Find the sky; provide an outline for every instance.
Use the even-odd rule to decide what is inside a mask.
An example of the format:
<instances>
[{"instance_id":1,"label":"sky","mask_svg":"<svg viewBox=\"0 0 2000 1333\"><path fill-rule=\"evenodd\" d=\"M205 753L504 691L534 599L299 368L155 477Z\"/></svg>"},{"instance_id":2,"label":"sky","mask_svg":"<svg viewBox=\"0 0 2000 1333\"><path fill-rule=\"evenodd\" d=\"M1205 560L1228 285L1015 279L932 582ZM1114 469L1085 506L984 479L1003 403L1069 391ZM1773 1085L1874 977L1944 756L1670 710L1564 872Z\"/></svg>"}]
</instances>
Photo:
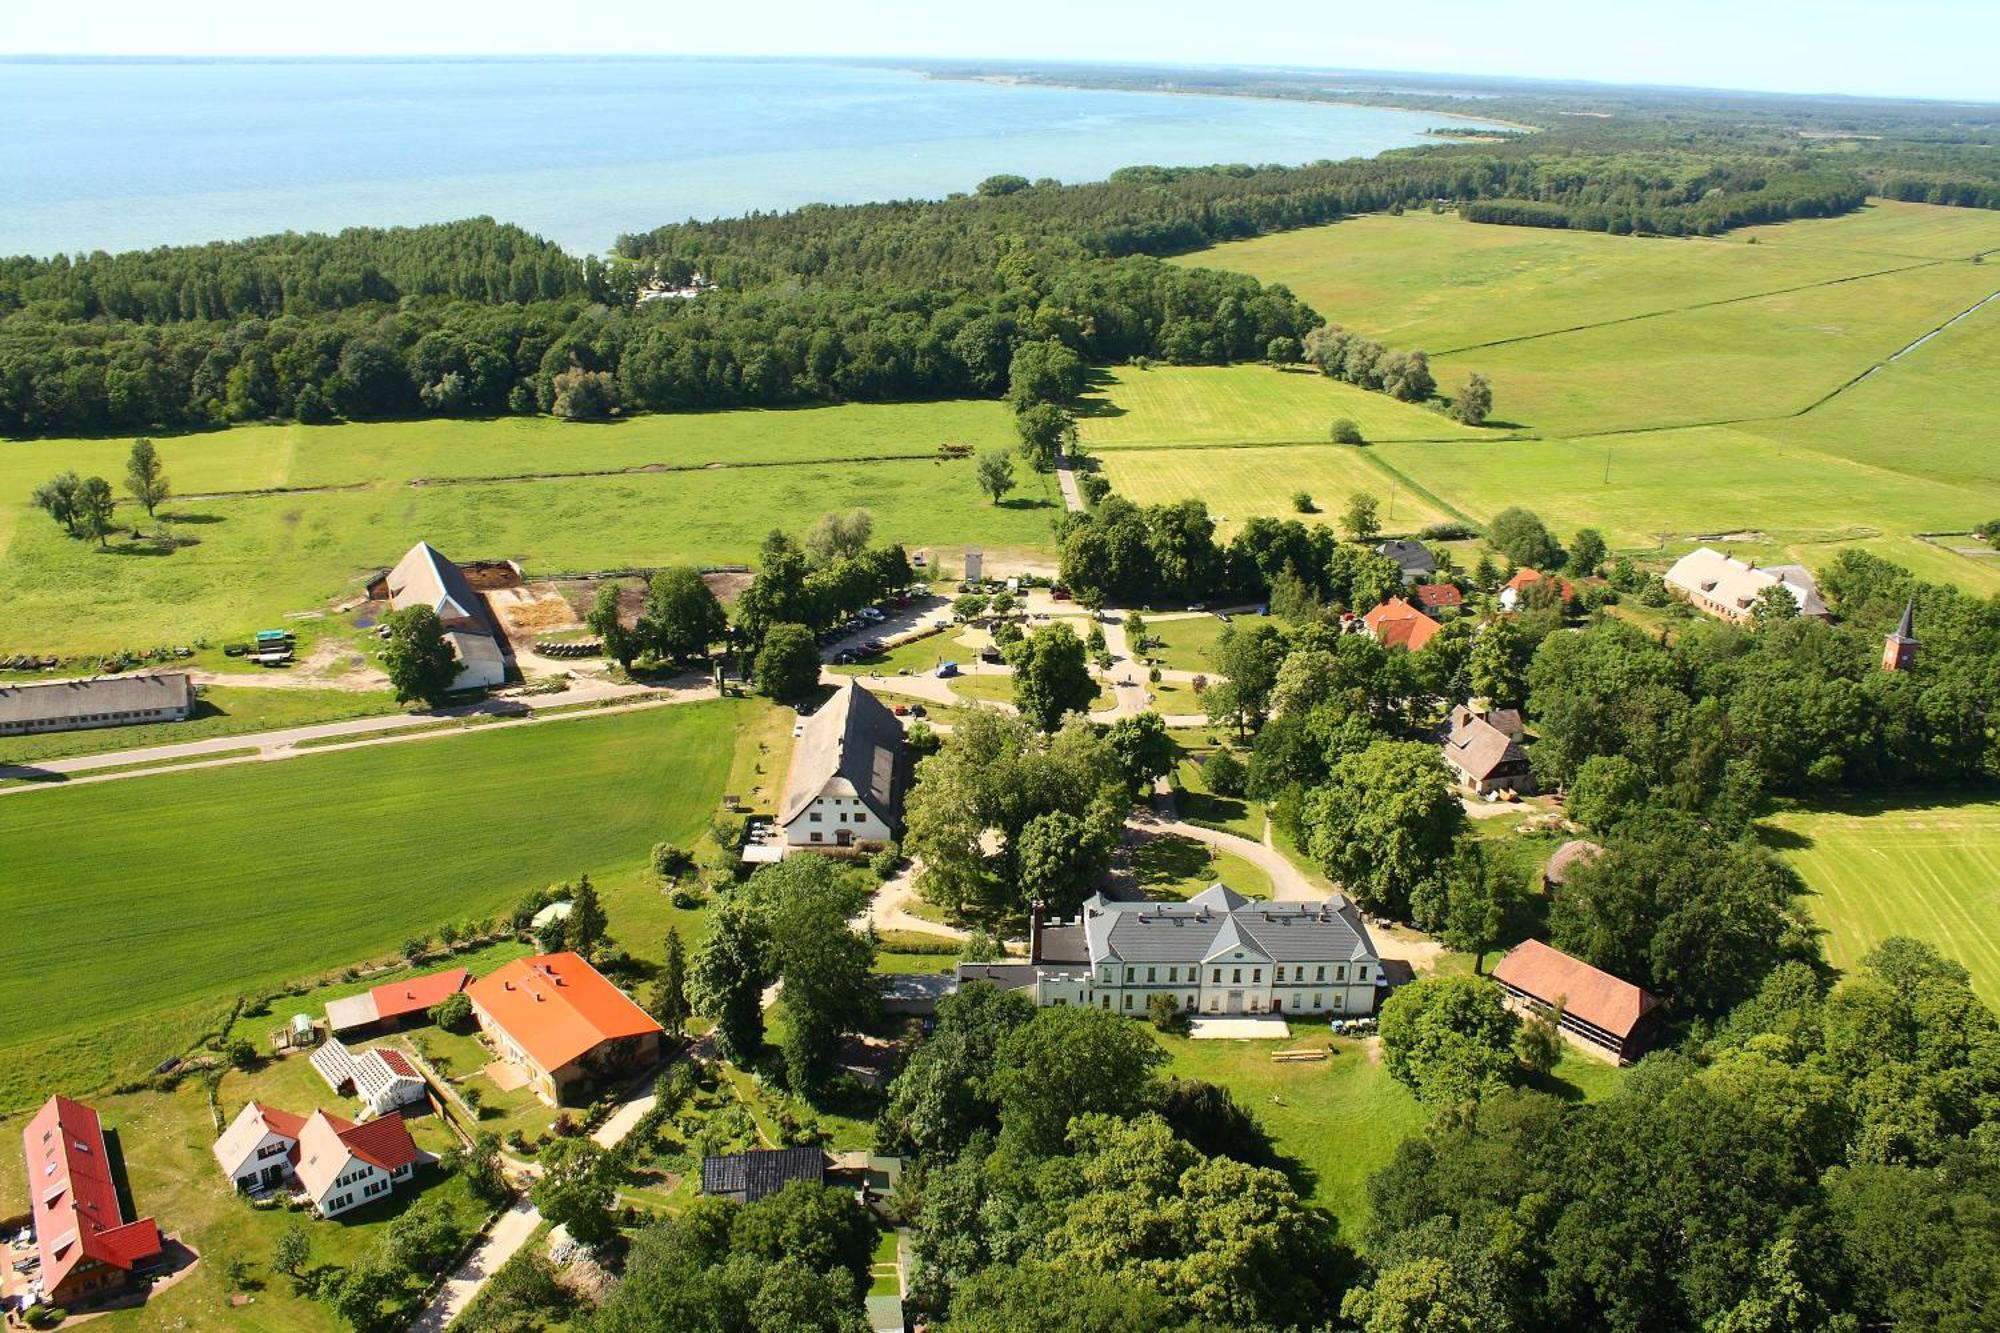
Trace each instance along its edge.
<instances>
[{"instance_id":1,"label":"sky","mask_svg":"<svg viewBox=\"0 0 2000 1333\"><path fill-rule=\"evenodd\" d=\"M612 54L914 57L1247 65L1460 73L1782 91L2000 101L2000 3L1995 0L1450 0L1269 0L1246 6L1194 0L872 0L757 0L750 4L690 4L683 0L596 0L569 6L531 0L346 0L335 4L281 3L274 0L95 0L83 11L47 4L13 6L0 30L0 54L172 55Z\"/></svg>"}]
</instances>

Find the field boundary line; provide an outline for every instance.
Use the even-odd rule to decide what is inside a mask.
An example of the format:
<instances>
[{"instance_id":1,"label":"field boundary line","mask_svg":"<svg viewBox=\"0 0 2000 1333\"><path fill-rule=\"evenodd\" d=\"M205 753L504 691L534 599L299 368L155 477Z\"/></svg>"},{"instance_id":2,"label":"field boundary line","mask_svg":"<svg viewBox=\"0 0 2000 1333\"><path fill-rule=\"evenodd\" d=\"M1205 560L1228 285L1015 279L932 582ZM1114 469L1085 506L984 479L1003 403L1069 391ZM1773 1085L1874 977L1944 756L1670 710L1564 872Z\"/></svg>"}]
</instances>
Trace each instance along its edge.
<instances>
[{"instance_id":1,"label":"field boundary line","mask_svg":"<svg viewBox=\"0 0 2000 1333\"><path fill-rule=\"evenodd\" d=\"M1364 451L1363 458L1370 464L1400 483L1403 487L1441 511L1483 533L1484 525L1460 508L1444 499L1429 488L1416 481L1403 471L1371 451Z\"/></svg>"},{"instance_id":2,"label":"field boundary line","mask_svg":"<svg viewBox=\"0 0 2000 1333\"><path fill-rule=\"evenodd\" d=\"M816 459L780 459L733 462L716 459L701 463L647 463L618 468L451 477L416 477L397 484L409 487L426 487L516 483L729 470L928 460L943 462L957 461L933 452L874 454Z\"/></svg>"},{"instance_id":3,"label":"field boundary line","mask_svg":"<svg viewBox=\"0 0 2000 1333\"><path fill-rule=\"evenodd\" d=\"M1718 299L1587 323L1525 335L1492 340L1431 352L1434 357L1452 356L1467 352L1505 346L1684 313L1765 299L1776 296L1828 287L1957 262L1949 259L1929 259L1894 267L1734 297Z\"/></svg>"},{"instance_id":4,"label":"field boundary line","mask_svg":"<svg viewBox=\"0 0 2000 1333\"><path fill-rule=\"evenodd\" d=\"M1104 445L1093 446L1091 454L1100 458L1105 454L1140 453L1199 452L1239 449L1248 450L1311 447L1350 449L1357 446L1336 444L1326 439L1299 438L1255 441L1219 441L1207 443ZM1538 434L1528 431L1510 431L1500 434L1473 436L1429 436L1370 439L1368 445L1441 444L1477 444L1541 438Z\"/></svg>"}]
</instances>

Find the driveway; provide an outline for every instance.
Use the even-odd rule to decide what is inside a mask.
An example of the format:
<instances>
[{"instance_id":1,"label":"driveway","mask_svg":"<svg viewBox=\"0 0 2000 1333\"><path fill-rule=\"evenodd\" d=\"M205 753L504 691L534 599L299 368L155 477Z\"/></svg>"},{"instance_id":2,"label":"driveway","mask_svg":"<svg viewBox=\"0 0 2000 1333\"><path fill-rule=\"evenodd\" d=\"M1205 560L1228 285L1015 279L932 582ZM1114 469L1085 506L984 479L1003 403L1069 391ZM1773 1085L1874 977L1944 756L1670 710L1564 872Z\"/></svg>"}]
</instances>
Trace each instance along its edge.
<instances>
[{"instance_id":1,"label":"driveway","mask_svg":"<svg viewBox=\"0 0 2000 1333\"><path fill-rule=\"evenodd\" d=\"M949 939L966 940L970 933L959 928L925 920L908 912L907 905L917 897L915 880L921 865L912 859L894 877L882 883L871 900L869 906L852 924L872 923L878 931L893 930L926 933Z\"/></svg>"}]
</instances>

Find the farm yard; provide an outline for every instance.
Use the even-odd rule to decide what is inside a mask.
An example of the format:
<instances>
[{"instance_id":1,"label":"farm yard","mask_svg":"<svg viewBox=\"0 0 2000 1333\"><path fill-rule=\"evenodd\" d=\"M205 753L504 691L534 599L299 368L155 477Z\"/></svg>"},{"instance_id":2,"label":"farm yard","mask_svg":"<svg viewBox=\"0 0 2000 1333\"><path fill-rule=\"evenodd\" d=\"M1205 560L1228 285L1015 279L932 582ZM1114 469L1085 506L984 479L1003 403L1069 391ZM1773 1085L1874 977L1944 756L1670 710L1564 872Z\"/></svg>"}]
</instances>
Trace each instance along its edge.
<instances>
[{"instance_id":1,"label":"farm yard","mask_svg":"<svg viewBox=\"0 0 2000 1333\"><path fill-rule=\"evenodd\" d=\"M725 791L774 790L788 757L786 714L763 703L726 699L299 757L279 764L243 764L13 796L0 803L1 883L13 925L0 948L0 1008L9 1014L0 1107L21 1108L52 1084L92 1087L138 1073L184 1048L238 996L386 951L444 921L493 916L529 890L589 871L631 947L651 956L667 924L700 919L671 909L644 861L656 840L696 841ZM119 957L119 985L90 985L108 953ZM40 1003L51 985L64 986L62 1006Z\"/></svg>"},{"instance_id":2,"label":"farm yard","mask_svg":"<svg viewBox=\"0 0 2000 1333\"><path fill-rule=\"evenodd\" d=\"M1886 799L1778 814L1765 822L1769 838L1801 874L1810 892L1803 901L1826 932L1822 942L1829 961L1841 968L1852 968L1871 947L1889 935L1910 935L1930 942L1969 970L1974 987L1989 1004L2000 1003L2000 802L1973 799L1902 803Z\"/></svg>"}]
</instances>

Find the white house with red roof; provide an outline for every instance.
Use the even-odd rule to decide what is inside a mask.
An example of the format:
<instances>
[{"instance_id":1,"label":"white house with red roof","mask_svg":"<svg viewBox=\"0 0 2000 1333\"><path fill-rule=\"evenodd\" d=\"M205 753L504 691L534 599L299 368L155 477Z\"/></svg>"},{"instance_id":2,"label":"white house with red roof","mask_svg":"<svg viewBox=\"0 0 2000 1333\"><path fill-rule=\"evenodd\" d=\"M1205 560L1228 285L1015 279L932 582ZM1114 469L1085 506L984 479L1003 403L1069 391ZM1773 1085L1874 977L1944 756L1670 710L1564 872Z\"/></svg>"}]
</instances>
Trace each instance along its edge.
<instances>
[{"instance_id":1,"label":"white house with red roof","mask_svg":"<svg viewBox=\"0 0 2000 1333\"><path fill-rule=\"evenodd\" d=\"M304 1117L253 1101L245 1106L211 1150L226 1176L241 1190L256 1194L293 1185L310 1200L321 1217L333 1217L381 1198L412 1180L416 1168L436 1159L418 1149L401 1117L391 1115L359 1125L319 1109Z\"/></svg>"},{"instance_id":2,"label":"white house with red roof","mask_svg":"<svg viewBox=\"0 0 2000 1333\"><path fill-rule=\"evenodd\" d=\"M92 1107L55 1095L35 1114L22 1131L38 1266L36 1285L41 1301L68 1308L123 1289L134 1271L161 1258L162 1240L153 1217L127 1220L122 1211L99 1117Z\"/></svg>"}]
</instances>

